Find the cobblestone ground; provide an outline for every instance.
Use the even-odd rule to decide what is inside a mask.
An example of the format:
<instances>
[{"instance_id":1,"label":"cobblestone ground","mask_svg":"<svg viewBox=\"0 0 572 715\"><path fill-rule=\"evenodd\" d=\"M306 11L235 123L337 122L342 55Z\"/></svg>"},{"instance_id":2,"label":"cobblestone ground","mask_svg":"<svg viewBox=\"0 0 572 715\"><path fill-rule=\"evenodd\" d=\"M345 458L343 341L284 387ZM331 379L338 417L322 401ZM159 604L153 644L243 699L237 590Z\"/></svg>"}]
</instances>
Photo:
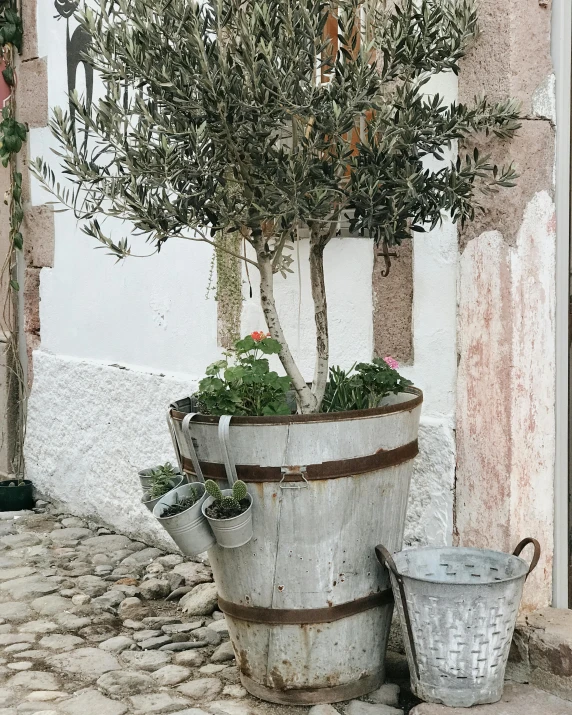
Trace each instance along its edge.
<instances>
[{"instance_id":1,"label":"cobblestone ground","mask_svg":"<svg viewBox=\"0 0 572 715\"><path fill-rule=\"evenodd\" d=\"M269 705L250 697L241 686L224 616L216 610L216 590L208 564L192 562L112 532L93 523L57 512L45 502L35 513L0 513L0 715L34 714L51 715L141 715L149 713L175 713L179 715L305 715L310 708L292 708ZM398 686L386 685L366 702L357 700L337 706L316 706L312 715L402 715L403 709L397 709Z\"/></svg>"}]
</instances>

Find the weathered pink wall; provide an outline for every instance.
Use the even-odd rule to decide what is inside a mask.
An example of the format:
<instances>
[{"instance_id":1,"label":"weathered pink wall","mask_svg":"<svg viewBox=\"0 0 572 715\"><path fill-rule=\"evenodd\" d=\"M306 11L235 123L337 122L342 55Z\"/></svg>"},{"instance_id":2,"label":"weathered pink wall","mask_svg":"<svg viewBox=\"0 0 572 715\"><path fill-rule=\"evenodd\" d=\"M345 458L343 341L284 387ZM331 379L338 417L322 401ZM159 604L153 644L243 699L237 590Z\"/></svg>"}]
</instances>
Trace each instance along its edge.
<instances>
[{"instance_id":1,"label":"weathered pink wall","mask_svg":"<svg viewBox=\"0 0 572 715\"><path fill-rule=\"evenodd\" d=\"M553 542L553 498L555 417L555 216L553 199L554 127L550 53L550 4L533 0L480 0L482 35L462 70L459 86L461 102L483 92L495 99L510 94L522 101L523 127L515 141L499 149L495 159L514 161L521 176L517 188L493 198L485 215L461 237L463 249L460 265L459 296L459 361L457 419L456 539L458 544L512 550L523 537L532 536L540 540L544 552L539 566L526 585L524 605L527 609L549 605L551 598Z\"/></svg>"}]
</instances>

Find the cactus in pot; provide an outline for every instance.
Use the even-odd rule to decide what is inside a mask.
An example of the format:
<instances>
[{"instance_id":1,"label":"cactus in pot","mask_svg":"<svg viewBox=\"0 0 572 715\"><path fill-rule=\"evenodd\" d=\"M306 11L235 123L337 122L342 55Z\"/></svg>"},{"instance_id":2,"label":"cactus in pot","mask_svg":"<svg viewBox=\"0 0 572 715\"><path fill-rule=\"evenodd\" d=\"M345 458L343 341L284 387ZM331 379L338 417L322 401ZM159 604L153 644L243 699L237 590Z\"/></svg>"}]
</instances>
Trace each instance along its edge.
<instances>
[{"instance_id":1,"label":"cactus in pot","mask_svg":"<svg viewBox=\"0 0 572 715\"><path fill-rule=\"evenodd\" d=\"M242 480L237 480L232 487L232 493L226 495L222 492L217 483L212 480L205 481L205 488L208 494L212 497L213 501L206 511L207 515L215 519L229 519L238 516L247 510L250 506L246 484Z\"/></svg>"}]
</instances>

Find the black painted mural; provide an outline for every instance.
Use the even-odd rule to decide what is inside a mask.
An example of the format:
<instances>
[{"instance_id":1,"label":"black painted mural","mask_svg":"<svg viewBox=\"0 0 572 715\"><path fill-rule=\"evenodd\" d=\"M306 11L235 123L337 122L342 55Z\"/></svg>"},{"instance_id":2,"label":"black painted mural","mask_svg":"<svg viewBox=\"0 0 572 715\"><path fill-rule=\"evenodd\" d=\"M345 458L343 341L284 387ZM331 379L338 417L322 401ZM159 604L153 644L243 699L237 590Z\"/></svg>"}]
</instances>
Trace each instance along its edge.
<instances>
[{"instance_id":1,"label":"black painted mural","mask_svg":"<svg viewBox=\"0 0 572 715\"><path fill-rule=\"evenodd\" d=\"M86 104L91 104L93 93L93 78L94 80L93 68L86 63L83 56L90 44L91 40L90 35L86 32L81 27L77 27L70 37L70 20L79 5L79 0L55 0L55 7L58 13L58 19L64 18L67 24L66 41L67 74L68 84L68 92L71 93L76 89L77 83L77 72L80 65L84 67L86 82ZM73 121L75 114L74 108L70 105L70 114Z\"/></svg>"}]
</instances>

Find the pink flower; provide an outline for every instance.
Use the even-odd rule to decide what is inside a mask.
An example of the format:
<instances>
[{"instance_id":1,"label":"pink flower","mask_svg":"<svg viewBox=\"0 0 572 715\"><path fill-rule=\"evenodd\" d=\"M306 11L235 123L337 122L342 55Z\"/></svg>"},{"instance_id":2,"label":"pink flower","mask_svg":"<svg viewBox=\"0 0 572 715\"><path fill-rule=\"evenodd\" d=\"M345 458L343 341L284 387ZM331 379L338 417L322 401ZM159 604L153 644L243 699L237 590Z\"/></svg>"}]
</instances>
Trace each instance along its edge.
<instances>
[{"instance_id":1,"label":"pink flower","mask_svg":"<svg viewBox=\"0 0 572 715\"><path fill-rule=\"evenodd\" d=\"M259 342L263 340L267 337L265 333L261 331L255 331L251 333L251 336L255 342Z\"/></svg>"},{"instance_id":2,"label":"pink flower","mask_svg":"<svg viewBox=\"0 0 572 715\"><path fill-rule=\"evenodd\" d=\"M382 358L391 369L396 370L399 368L399 363L393 358L389 356Z\"/></svg>"}]
</instances>

